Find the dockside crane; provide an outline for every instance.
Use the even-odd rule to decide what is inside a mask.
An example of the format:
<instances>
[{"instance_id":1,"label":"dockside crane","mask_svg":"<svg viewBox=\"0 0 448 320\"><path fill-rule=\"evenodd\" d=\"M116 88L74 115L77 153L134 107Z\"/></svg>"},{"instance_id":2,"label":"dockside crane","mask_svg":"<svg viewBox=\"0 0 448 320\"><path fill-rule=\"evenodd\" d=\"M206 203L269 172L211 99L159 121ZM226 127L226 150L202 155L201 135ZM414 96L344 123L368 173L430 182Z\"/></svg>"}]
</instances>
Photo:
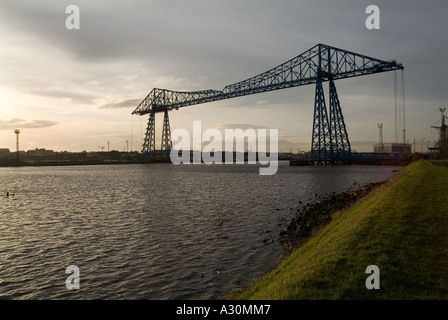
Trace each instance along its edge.
<instances>
[{"instance_id":1,"label":"dockside crane","mask_svg":"<svg viewBox=\"0 0 448 320\"><path fill-rule=\"evenodd\" d=\"M445 120L446 119L448 119L447 115L445 117L445 112L446 108L439 108L439 110L441 114L441 125L439 126L431 126L431 128L435 128L435 129L439 130L439 142L438 140L440 156L444 157L448 156L448 147L447 126Z\"/></svg>"}]
</instances>

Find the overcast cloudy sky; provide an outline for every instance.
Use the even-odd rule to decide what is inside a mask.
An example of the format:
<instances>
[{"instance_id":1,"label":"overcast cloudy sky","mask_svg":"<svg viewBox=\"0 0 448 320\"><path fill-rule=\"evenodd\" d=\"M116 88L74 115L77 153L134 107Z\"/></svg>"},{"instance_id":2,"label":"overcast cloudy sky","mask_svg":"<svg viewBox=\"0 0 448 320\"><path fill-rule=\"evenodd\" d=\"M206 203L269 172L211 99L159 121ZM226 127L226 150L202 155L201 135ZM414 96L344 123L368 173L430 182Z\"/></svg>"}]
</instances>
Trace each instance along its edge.
<instances>
[{"instance_id":1,"label":"overcast cloudy sky","mask_svg":"<svg viewBox=\"0 0 448 320\"><path fill-rule=\"evenodd\" d=\"M132 112L153 87L177 90L221 89L225 86L263 72L296 56L317 44L322 43L385 60L395 59L405 65L407 137L410 142L417 141L417 151L421 151L421 141L435 141L438 132L430 126L440 124L439 107L448 107L447 65L448 49L448 2L440 0L413 1L409 0L330 1L304 0L238 0L58 1L1 0L0 6L0 147L15 150L14 128L21 129L21 150L44 148L59 151L96 151L110 143L110 149L124 150L127 139L133 150L141 150L141 139L146 128L147 116L130 116ZM202 120L202 128L279 128L281 151L310 150L315 86L304 86L183 108L170 113L171 128L191 129L193 120ZM372 151L372 145L378 141L378 123L383 123L384 140L393 142L394 138L394 72L389 72L337 81L336 84L352 147L359 151ZM377 5L380 9L380 30L368 30L364 24L368 16L365 12L367 5ZM80 30L68 30L65 25L68 15L64 11L72 3L80 8ZM156 116L157 131L161 132L162 114ZM160 132L155 143L160 144Z\"/></svg>"}]
</instances>

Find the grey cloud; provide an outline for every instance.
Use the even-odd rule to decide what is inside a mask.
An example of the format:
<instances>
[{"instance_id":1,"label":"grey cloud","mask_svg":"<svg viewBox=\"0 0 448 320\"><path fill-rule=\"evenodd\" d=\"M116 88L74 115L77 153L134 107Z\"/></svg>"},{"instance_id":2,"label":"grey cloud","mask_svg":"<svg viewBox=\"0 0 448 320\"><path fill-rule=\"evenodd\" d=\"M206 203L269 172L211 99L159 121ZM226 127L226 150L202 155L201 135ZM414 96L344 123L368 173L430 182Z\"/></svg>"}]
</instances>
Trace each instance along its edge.
<instances>
[{"instance_id":1,"label":"grey cloud","mask_svg":"<svg viewBox=\"0 0 448 320\"><path fill-rule=\"evenodd\" d=\"M44 128L54 126L58 124L56 121L48 120L27 120L16 118L9 120L1 120L0 118L0 130L21 129L26 128L33 129L40 128Z\"/></svg>"},{"instance_id":2,"label":"grey cloud","mask_svg":"<svg viewBox=\"0 0 448 320\"><path fill-rule=\"evenodd\" d=\"M139 105L142 100L143 99L124 99L126 100L121 100L113 102L108 103L100 106L99 108L102 109L109 109L128 108L135 108Z\"/></svg>"},{"instance_id":3,"label":"grey cloud","mask_svg":"<svg viewBox=\"0 0 448 320\"><path fill-rule=\"evenodd\" d=\"M69 98L77 102L84 103L89 103L95 98L94 96L74 91L61 90L60 88L56 87L52 87L42 88L38 87L28 91L32 94L36 95L63 99L64 98Z\"/></svg>"},{"instance_id":4,"label":"grey cloud","mask_svg":"<svg viewBox=\"0 0 448 320\"><path fill-rule=\"evenodd\" d=\"M314 24L312 12L320 16L322 12L332 10L332 20L327 16L323 22L327 24L337 21L353 21L353 17L344 10L333 10L340 6L330 3L314 5L292 1L269 2L265 1L228 1L214 2L212 6L208 2L200 1L188 2L184 1L118 2L99 1L95 2L76 1L80 9L81 23L80 30L66 30L65 25L67 1L6 1L0 14L5 22L27 33L45 40L55 46L64 49L79 60L93 62L123 59L141 58L151 61L165 60L162 68L173 68L180 72L191 71L191 67L195 67L199 70L224 70L235 65L232 74L236 77L228 82L242 80L241 76L245 77L264 71L261 67L271 66L270 63L278 64L283 57L289 58L300 53L315 44L318 38L313 36L317 31L310 27L307 32L314 32L306 39L302 36L299 45L292 40L298 39L294 30L301 30L299 26L309 26ZM242 71L238 66L238 62L245 65ZM281 20L271 20L277 16L282 16ZM350 3L350 11L357 7ZM253 72L243 71L252 68Z\"/></svg>"}]
</instances>

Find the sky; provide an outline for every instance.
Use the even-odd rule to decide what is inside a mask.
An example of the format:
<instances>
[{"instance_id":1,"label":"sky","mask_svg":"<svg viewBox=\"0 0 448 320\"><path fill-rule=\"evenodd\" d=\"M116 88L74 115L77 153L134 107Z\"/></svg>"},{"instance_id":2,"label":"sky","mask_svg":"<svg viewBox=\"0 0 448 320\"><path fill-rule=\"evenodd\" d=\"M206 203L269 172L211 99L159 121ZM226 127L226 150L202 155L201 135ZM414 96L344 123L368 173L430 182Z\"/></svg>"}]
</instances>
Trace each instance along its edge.
<instances>
[{"instance_id":1,"label":"sky","mask_svg":"<svg viewBox=\"0 0 448 320\"><path fill-rule=\"evenodd\" d=\"M103 149L140 151L148 117L130 114L154 87L190 91L211 89L222 90L225 86L251 77L274 67L321 43L384 60L396 60L404 65L406 137L410 144L416 142L416 151L421 151L437 139L438 131L430 126L440 125L440 107L448 107L447 71L448 43L448 1L365 0L198 0L98 1L1 0L0 8L0 147L16 151L14 129L20 129L20 150L43 148L58 151L99 151ZM262 128L278 129L280 152L310 151L311 144L315 85L309 85L186 107L170 113L171 130L178 128L192 131L193 121L202 121L202 129ZM379 139L378 123L383 123L383 141L395 142L394 93L394 71L335 81L352 150L370 152ZM366 7L375 4L380 10L380 29L366 29ZM69 5L77 5L80 13L80 29L66 29L66 21L70 14L65 11ZM156 114L156 147L160 148L163 114ZM325 84L327 98L329 84Z\"/></svg>"}]
</instances>

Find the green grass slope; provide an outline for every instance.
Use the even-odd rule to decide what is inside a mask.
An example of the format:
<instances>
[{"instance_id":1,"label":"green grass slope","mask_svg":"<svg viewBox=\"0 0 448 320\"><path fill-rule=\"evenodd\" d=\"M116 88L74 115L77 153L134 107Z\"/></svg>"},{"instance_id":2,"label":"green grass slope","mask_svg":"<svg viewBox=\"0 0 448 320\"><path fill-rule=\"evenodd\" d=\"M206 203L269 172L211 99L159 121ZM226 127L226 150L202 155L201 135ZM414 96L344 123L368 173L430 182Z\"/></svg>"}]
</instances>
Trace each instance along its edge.
<instances>
[{"instance_id":1,"label":"green grass slope","mask_svg":"<svg viewBox=\"0 0 448 320\"><path fill-rule=\"evenodd\" d=\"M308 242L283 260L278 267L236 297L240 299L414 299L448 299L448 167L434 165L428 161L420 160L409 165L401 171L402 176L393 183L350 209L337 220L328 225ZM367 290L365 281L369 275L365 272L368 265L377 265L380 271L380 289Z\"/></svg>"}]
</instances>

